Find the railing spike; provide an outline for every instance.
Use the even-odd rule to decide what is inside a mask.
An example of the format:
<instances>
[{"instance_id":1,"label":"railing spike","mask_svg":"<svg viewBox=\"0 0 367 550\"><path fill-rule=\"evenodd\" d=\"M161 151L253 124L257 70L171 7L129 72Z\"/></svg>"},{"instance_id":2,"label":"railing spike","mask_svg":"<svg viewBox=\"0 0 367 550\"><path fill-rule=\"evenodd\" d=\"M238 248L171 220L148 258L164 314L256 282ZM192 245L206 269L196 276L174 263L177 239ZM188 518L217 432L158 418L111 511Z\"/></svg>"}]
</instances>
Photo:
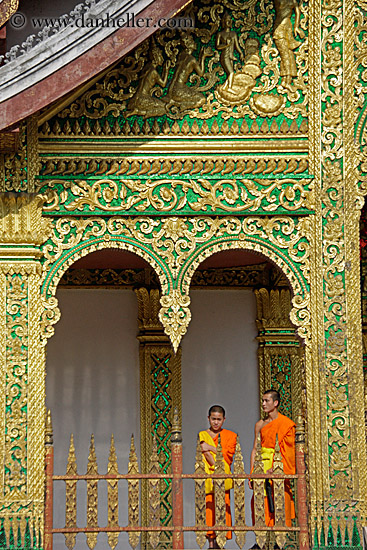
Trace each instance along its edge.
<instances>
[{"instance_id":1,"label":"railing spike","mask_svg":"<svg viewBox=\"0 0 367 550\"><path fill-rule=\"evenodd\" d=\"M132 527L137 527L139 524L139 480L128 480L128 524ZM134 436L132 433L131 437L130 452L129 456L128 473L131 474L139 473L139 466L135 447ZM134 549L138 546L140 539L140 532L129 532L129 544Z\"/></svg>"},{"instance_id":2,"label":"railing spike","mask_svg":"<svg viewBox=\"0 0 367 550\"><path fill-rule=\"evenodd\" d=\"M87 527L91 527L93 528L98 527L98 480L87 480ZM91 437L89 454L88 458L87 475L98 474L97 458L96 457L94 436L92 433ZM86 538L88 547L93 550L97 542L98 533L91 532L86 534Z\"/></svg>"},{"instance_id":3,"label":"railing spike","mask_svg":"<svg viewBox=\"0 0 367 550\"><path fill-rule=\"evenodd\" d=\"M240 525L246 525L245 514L245 480L238 479L234 481L234 495L235 517L235 524ZM245 474L243 458L239 437L237 434L235 457L234 455L233 470L234 474L239 475L243 475ZM240 549L244 547L246 540L246 532L239 531L235 531L236 543Z\"/></svg>"},{"instance_id":4,"label":"railing spike","mask_svg":"<svg viewBox=\"0 0 367 550\"><path fill-rule=\"evenodd\" d=\"M91 475L94 474L98 474L97 458L96 456L95 445L94 434L92 434L91 437L89 453L88 459L87 474Z\"/></svg>"},{"instance_id":5,"label":"railing spike","mask_svg":"<svg viewBox=\"0 0 367 550\"><path fill-rule=\"evenodd\" d=\"M160 494L159 479L154 480L149 480L148 487L149 485L149 522L152 527L160 526ZM151 456L149 470L150 475L160 473L159 457L157 451L157 444L155 436L153 438ZM159 532L154 532L154 531L149 534L149 543L152 548L157 548L159 544Z\"/></svg>"},{"instance_id":6,"label":"railing spike","mask_svg":"<svg viewBox=\"0 0 367 550\"><path fill-rule=\"evenodd\" d=\"M226 526L226 514L225 491L225 479L215 479L213 480L215 499L215 523L219 526ZM221 439L220 433L218 435L218 440L215 464L214 469L214 474L225 474L225 468L222 450ZM218 531L216 539L220 548L224 548L226 541L226 531Z\"/></svg>"},{"instance_id":7,"label":"railing spike","mask_svg":"<svg viewBox=\"0 0 367 550\"><path fill-rule=\"evenodd\" d=\"M71 434L70 440L70 444L68 458L66 473L66 474L71 475L77 475L77 467L74 442L73 434Z\"/></svg>"},{"instance_id":8,"label":"railing spike","mask_svg":"<svg viewBox=\"0 0 367 550\"><path fill-rule=\"evenodd\" d=\"M206 502L205 479L195 479L195 523L196 527L203 527L206 523ZM200 438L198 433L196 450L195 465L195 473L201 475L205 473L204 461L200 443ZM196 540L199 548L203 548L206 541L206 536L204 531L197 531L196 536Z\"/></svg>"},{"instance_id":9,"label":"railing spike","mask_svg":"<svg viewBox=\"0 0 367 550\"><path fill-rule=\"evenodd\" d=\"M113 474L117 475L118 473L118 466L116 452L114 439L114 435L112 433L111 435L110 452L109 456L108 467L108 474Z\"/></svg>"},{"instance_id":10,"label":"railing spike","mask_svg":"<svg viewBox=\"0 0 367 550\"><path fill-rule=\"evenodd\" d=\"M118 479L107 480L108 506L108 527L118 527L119 504L118 497ZM111 436L110 451L108 465L108 475L118 475L118 467L115 447L114 436L112 433ZM112 550L118 545L119 533L113 532L109 532L107 536L109 545Z\"/></svg>"},{"instance_id":11,"label":"railing spike","mask_svg":"<svg viewBox=\"0 0 367 550\"><path fill-rule=\"evenodd\" d=\"M77 480L66 481L66 492L65 523L65 527L70 527L72 528L76 527L76 500L77 496L76 489ZM66 471L67 475L77 475L77 467L73 434L70 435L70 443L67 467ZM76 537L75 533L65 533L65 544L69 550L73 550L76 541ZM35 525L35 531L38 529Z\"/></svg>"}]
</instances>

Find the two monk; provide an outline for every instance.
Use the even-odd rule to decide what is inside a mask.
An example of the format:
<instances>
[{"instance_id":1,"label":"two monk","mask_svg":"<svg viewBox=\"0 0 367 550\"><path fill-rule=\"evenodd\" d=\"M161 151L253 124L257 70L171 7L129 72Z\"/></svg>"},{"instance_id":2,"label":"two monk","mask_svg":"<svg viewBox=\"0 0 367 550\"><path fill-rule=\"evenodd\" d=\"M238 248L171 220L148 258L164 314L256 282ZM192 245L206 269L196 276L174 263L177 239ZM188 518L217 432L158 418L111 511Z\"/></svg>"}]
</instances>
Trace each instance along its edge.
<instances>
[{"instance_id":1,"label":"two monk","mask_svg":"<svg viewBox=\"0 0 367 550\"><path fill-rule=\"evenodd\" d=\"M284 474L292 475L296 473L295 455L295 424L292 420L278 412L278 408L280 403L280 397L279 392L272 390L268 390L263 394L262 403L263 410L266 416L264 420L259 420L255 425L255 434L254 445L251 454L251 471L253 470L255 458L257 438L259 433L261 438L261 452L263 463L264 473L272 473L273 469L273 459L277 435L283 464ZM295 510L290 481L286 479L285 484L285 513L286 525L292 527L292 519L295 518ZM268 497L265 497L265 520L267 526L274 526L274 514L269 509ZM252 490L252 482L250 481L249 485Z\"/></svg>"},{"instance_id":2,"label":"two monk","mask_svg":"<svg viewBox=\"0 0 367 550\"><path fill-rule=\"evenodd\" d=\"M205 468L206 473L213 474L215 465L219 434L220 434L223 457L225 468L225 472L229 474L235 452L237 439L236 433L223 428L225 417L225 411L223 407L218 405L213 405L209 410L208 416L209 424L209 428L199 433L200 444L203 455ZM206 521L208 526L215 525L214 487L211 479L206 479ZM226 525L231 526L230 495L230 490L233 486L233 480L226 478L225 483ZM210 531L206 534L209 541L209 548L219 548L214 531ZM232 534L230 530L226 535L227 539L232 538Z\"/></svg>"},{"instance_id":3,"label":"two monk","mask_svg":"<svg viewBox=\"0 0 367 550\"><path fill-rule=\"evenodd\" d=\"M290 419L279 412L280 396L278 391L268 390L263 394L262 407L266 417L255 424L255 435L254 444L251 454L251 471L253 470L255 459L257 438L259 433L261 438L261 452L263 463L264 473L273 473L273 461L277 436L282 458L284 473L291 475L296 474L295 453L295 423ZM200 444L203 455L206 474L212 474L214 470L219 436L220 433L225 472L229 474L236 448L237 436L234 432L224 429L225 414L224 407L214 404L208 411L209 428L199 433ZM215 525L214 489L212 479L206 479L206 522L209 527ZM290 481L285 479L285 513L286 525L291 527L295 512L294 503ZM231 527L230 490L233 486L233 480L225 479L226 524ZM270 527L274 525L274 514L269 508L268 498L265 496L265 524ZM206 534L209 541L209 548L219 548L214 531L210 531ZM227 539L232 538L232 534L229 530L226 535ZM251 479L248 486L253 489Z\"/></svg>"}]
</instances>

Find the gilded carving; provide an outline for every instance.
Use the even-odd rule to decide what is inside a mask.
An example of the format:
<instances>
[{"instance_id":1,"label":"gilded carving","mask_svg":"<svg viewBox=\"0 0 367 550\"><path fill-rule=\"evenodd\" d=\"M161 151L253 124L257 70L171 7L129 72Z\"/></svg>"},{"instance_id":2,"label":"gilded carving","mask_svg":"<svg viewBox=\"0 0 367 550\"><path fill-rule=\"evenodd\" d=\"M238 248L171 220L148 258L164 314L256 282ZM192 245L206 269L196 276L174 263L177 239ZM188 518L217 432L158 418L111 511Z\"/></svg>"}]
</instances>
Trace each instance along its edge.
<instances>
[{"instance_id":1,"label":"gilded carving","mask_svg":"<svg viewBox=\"0 0 367 550\"><path fill-rule=\"evenodd\" d=\"M83 177L93 181L114 179L109 176L124 176L133 177L173 176L172 185L176 178L194 176L208 178L214 176L218 177L224 176L238 178L248 174L252 174L257 177L267 174L269 178L293 177L308 178L308 158L286 154L270 156L259 155L243 156L233 155L229 157L217 156L202 156L192 155L188 157L177 156L173 158L163 157L150 158L144 157L125 158L121 161L111 158L91 158L80 160L56 159L49 159L42 163L41 175L38 179L37 191L48 194L48 187L57 189L60 195L63 191L62 184L68 189L73 181L78 185L79 178L72 179L70 175ZM58 180L57 175L62 176Z\"/></svg>"},{"instance_id":2,"label":"gilded carving","mask_svg":"<svg viewBox=\"0 0 367 550\"><path fill-rule=\"evenodd\" d=\"M303 40L305 36L303 30L299 27L300 21L300 9L296 0L274 0L276 14L273 31L273 39L280 55L280 75L282 78L282 85L286 87L290 86L293 78L297 76L297 72L296 59L293 51L298 48L301 43L296 40L294 35L298 35ZM291 18L294 11L295 13L295 21L293 30Z\"/></svg>"},{"instance_id":3,"label":"gilded carving","mask_svg":"<svg viewBox=\"0 0 367 550\"><path fill-rule=\"evenodd\" d=\"M57 134L85 136L91 131L96 134L115 135L126 133L126 124L134 135L156 133L168 134L172 131L178 134L185 133L185 125L197 133L201 130L197 121L208 121L206 133L224 133L229 122L246 120L247 125L260 116L276 117L281 111L291 122L298 117L307 118L307 45L308 3L298 5L295 1L257 2L253 0L241 0L234 5L226 0L221 0L211 5L204 0L188 7L184 15L195 19L195 29L162 29L139 46L116 67L106 73L103 79L61 111L55 118L52 132ZM85 122L76 126L73 120L86 116ZM294 28L291 20L293 11L296 15ZM146 120L153 117L157 118L152 124ZM111 126L111 116L116 119ZM185 118L185 123L176 123Z\"/></svg>"},{"instance_id":4,"label":"gilded carving","mask_svg":"<svg viewBox=\"0 0 367 550\"><path fill-rule=\"evenodd\" d=\"M296 325L302 338L309 338L308 284L309 272L309 248L307 241L309 226L307 218L297 220L275 216L271 218L246 217L242 219L233 217L213 218L183 218L173 217L160 219L111 217L107 220L92 217L83 219L61 218L55 221L53 238L43 247L46 260L42 288L43 298L48 306L44 327L52 310L56 312L57 302L51 302L58 282L63 273L76 259L91 251L107 247L119 247L138 253L151 264L159 276L162 290L160 319L176 350L190 320L188 291L193 274L196 268L205 258L218 251L233 248L248 248L264 253L274 260L287 275L296 294L293 300L294 307L291 313L291 320ZM298 267L293 271L281 256L285 253Z\"/></svg>"},{"instance_id":5,"label":"gilded carving","mask_svg":"<svg viewBox=\"0 0 367 550\"><path fill-rule=\"evenodd\" d=\"M141 430L141 446L142 470L145 474L148 470L151 451L154 458L156 455L160 473L169 473L171 469L170 444L173 411L175 407L181 414L181 353L174 354L171 344L159 319L160 301L160 293L158 289L149 289L142 287L135 289L138 302L138 320L139 330L138 339L140 343L140 403L142 423ZM172 505L171 480L161 480L160 484L148 487L148 491L157 490L160 499L154 509L154 522L159 516L161 525L169 525L172 519ZM152 517L150 497L144 484L142 490L142 515L145 520ZM171 532L164 532L162 536L166 543L171 541ZM153 448L151 446L151 436L152 432L155 438Z\"/></svg>"},{"instance_id":6,"label":"gilded carving","mask_svg":"<svg viewBox=\"0 0 367 550\"><path fill-rule=\"evenodd\" d=\"M28 190L27 180L26 139L26 129L25 124L21 124L19 130L19 147L17 152L6 154L4 156L5 180L1 190L2 192L7 191L13 192L26 191Z\"/></svg>"},{"instance_id":7,"label":"gilded carving","mask_svg":"<svg viewBox=\"0 0 367 550\"><path fill-rule=\"evenodd\" d=\"M286 178L280 179L207 179L201 178L181 180L177 178L172 179L103 179L95 181L81 180L62 180L52 179L48 181L48 189L42 197L45 201L44 211L50 213L60 213L65 214L78 211L122 213L162 212L193 213L206 211L217 213L243 212L308 211L314 208L313 186L310 180Z\"/></svg>"},{"instance_id":8,"label":"gilded carving","mask_svg":"<svg viewBox=\"0 0 367 550\"><path fill-rule=\"evenodd\" d=\"M144 118L153 114L156 116L160 116L164 114L166 105L157 95L157 85L163 88L166 86L168 78L168 72L170 65L168 60L164 65L162 76L158 73L157 68L163 65L164 59L161 51L157 46L153 37L151 40L151 46L149 54L149 61L144 68L137 88L134 94L129 101L127 106L126 117L136 115L140 115Z\"/></svg>"},{"instance_id":9,"label":"gilded carving","mask_svg":"<svg viewBox=\"0 0 367 550\"><path fill-rule=\"evenodd\" d=\"M16 13L19 4L19 0L3 0L0 9L0 27L4 27L3 26L9 19L12 15Z\"/></svg>"},{"instance_id":10,"label":"gilded carving","mask_svg":"<svg viewBox=\"0 0 367 550\"><path fill-rule=\"evenodd\" d=\"M44 243L50 232L50 222L42 217L42 207L43 201L41 197L28 193L0 193L0 238L1 244L13 244L17 243L38 246ZM6 250L1 250L2 255L6 254ZM21 255L20 249L16 252ZM14 250L10 253L14 256Z\"/></svg>"}]
</instances>

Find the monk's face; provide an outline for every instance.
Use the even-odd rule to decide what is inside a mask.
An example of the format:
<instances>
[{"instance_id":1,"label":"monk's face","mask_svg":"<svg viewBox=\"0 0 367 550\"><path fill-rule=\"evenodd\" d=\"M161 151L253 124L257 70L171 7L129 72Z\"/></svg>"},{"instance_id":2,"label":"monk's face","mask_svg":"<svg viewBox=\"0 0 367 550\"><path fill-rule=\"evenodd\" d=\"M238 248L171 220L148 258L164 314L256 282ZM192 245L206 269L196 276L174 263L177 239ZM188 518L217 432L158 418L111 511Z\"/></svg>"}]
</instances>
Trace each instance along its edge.
<instances>
[{"instance_id":1,"label":"monk's face","mask_svg":"<svg viewBox=\"0 0 367 550\"><path fill-rule=\"evenodd\" d=\"M208 416L211 431L215 433L219 432L222 428L225 418L222 413L218 412L212 412L209 417Z\"/></svg>"},{"instance_id":2,"label":"monk's face","mask_svg":"<svg viewBox=\"0 0 367 550\"><path fill-rule=\"evenodd\" d=\"M268 414L276 409L278 405L278 401L276 400L274 401L271 395L272 394L264 394L262 399L262 403L263 411L267 414Z\"/></svg>"}]
</instances>

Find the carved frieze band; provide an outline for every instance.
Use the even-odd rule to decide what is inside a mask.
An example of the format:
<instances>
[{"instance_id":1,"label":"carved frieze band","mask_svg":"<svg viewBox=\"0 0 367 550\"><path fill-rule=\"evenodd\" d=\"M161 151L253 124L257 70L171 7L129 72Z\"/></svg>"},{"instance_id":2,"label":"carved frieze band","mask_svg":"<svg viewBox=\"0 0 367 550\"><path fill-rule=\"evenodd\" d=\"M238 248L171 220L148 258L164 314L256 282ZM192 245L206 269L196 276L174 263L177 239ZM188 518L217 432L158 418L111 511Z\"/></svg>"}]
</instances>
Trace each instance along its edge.
<instances>
[{"instance_id":1,"label":"carved frieze band","mask_svg":"<svg viewBox=\"0 0 367 550\"><path fill-rule=\"evenodd\" d=\"M118 179L106 178L93 181L79 179L65 180L52 179L47 181L47 187L42 195L45 200L44 212L55 215L67 215L71 213L96 214L106 213L121 214L126 213L130 215L143 212L150 214L174 212L176 214L219 213L281 213L288 212L307 213L313 210L314 205L312 180L291 178L273 179L252 179L236 178L218 179L198 177L185 179L153 179L149 178L127 179Z\"/></svg>"}]
</instances>

